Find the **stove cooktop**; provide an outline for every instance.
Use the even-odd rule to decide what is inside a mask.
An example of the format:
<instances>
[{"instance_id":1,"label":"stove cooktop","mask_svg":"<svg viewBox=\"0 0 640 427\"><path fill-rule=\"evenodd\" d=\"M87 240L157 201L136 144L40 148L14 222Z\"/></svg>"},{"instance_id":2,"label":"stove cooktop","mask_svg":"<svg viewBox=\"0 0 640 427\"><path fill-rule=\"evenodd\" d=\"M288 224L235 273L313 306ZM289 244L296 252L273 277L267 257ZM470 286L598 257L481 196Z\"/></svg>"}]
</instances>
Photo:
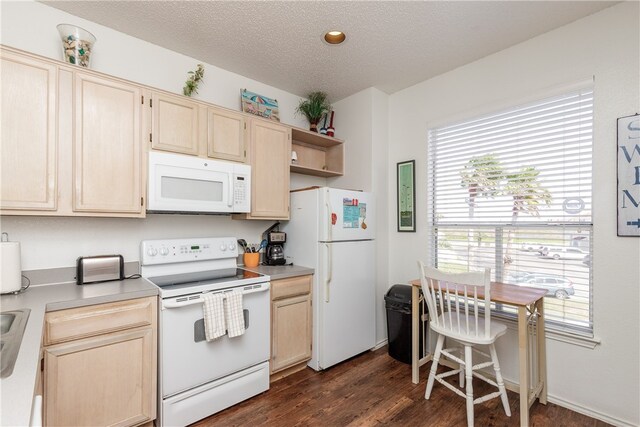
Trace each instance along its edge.
<instances>
[{"instance_id":1,"label":"stove cooktop","mask_svg":"<svg viewBox=\"0 0 640 427\"><path fill-rule=\"evenodd\" d=\"M268 276L239 268L231 268L227 269L212 270L153 277L146 278L160 288L163 294L169 292L173 294L177 291L195 292L202 288L206 288L204 290L218 289L251 283L259 283L261 278L267 278Z\"/></svg>"}]
</instances>

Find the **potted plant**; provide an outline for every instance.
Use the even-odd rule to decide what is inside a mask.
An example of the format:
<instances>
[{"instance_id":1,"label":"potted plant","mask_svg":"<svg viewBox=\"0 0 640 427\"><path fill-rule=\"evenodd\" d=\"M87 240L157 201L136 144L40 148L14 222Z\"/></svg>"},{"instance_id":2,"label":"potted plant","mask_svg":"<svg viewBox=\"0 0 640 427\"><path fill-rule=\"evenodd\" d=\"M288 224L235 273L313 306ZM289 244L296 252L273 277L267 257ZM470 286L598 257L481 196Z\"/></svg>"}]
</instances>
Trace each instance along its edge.
<instances>
[{"instance_id":1,"label":"potted plant","mask_svg":"<svg viewBox=\"0 0 640 427\"><path fill-rule=\"evenodd\" d=\"M310 121L310 130L314 132L318 132L317 126L323 116L331 110L331 106L327 99L327 94L320 91L308 93L307 99L301 100L296 110L296 113L301 113Z\"/></svg>"}]
</instances>

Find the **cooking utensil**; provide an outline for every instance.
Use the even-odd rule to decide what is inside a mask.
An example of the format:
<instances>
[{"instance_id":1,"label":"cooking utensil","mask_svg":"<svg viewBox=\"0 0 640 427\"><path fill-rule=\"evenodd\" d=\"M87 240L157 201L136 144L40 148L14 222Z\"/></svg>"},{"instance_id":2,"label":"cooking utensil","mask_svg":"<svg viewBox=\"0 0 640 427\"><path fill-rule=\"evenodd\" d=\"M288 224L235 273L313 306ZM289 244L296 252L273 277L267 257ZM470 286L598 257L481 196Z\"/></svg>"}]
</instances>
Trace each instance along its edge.
<instances>
[{"instance_id":1,"label":"cooking utensil","mask_svg":"<svg viewBox=\"0 0 640 427\"><path fill-rule=\"evenodd\" d=\"M246 254L247 251L248 253L247 244L246 240L242 239L238 239L237 242L243 249L243 250Z\"/></svg>"},{"instance_id":2,"label":"cooking utensil","mask_svg":"<svg viewBox=\"0 0 640 427\"><path fill-rule=\"evenodd\" d=\"M260 244L258 251L258 252L266 248L267 246L267 239L263 239Z\"/></svg>"}]
</instances>

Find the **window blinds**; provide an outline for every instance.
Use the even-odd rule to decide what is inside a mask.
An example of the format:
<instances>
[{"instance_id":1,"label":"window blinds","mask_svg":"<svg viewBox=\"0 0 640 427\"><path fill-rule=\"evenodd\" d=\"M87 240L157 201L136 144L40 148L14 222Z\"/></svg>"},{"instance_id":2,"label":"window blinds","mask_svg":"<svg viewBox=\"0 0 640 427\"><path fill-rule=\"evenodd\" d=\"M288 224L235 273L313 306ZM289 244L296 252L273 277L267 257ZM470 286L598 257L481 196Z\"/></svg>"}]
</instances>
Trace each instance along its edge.
<instances>
[{"instance_id":1,"label":"window blinds","mask_svg":"<svg viewBox=\"0 0 640 427\"><path fill-rule=\"evenodd\" d=\"M593 90L590 86L482 117L428 130L428 160L429 251L432 265L447 271L466 271L491 267L494 280L547 289L546 310L550 326L588 333L592 332L591 296Z\"/></svg>"}]
</instances>

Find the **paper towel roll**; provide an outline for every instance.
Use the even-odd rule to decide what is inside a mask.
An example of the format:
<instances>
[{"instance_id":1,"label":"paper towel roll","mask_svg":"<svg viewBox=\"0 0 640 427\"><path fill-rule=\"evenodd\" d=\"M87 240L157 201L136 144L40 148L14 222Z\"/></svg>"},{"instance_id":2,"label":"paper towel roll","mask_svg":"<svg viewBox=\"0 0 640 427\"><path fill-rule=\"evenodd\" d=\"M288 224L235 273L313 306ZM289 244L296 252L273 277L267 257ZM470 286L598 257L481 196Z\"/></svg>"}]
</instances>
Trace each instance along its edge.
<instances>
[{"instance_id":1,"label":"paper towel roll","mask_svg":"<svg viewBox=\"0 0 640 427\"><path fill-rule=\"evenodd\" d=\"M20 242L4 242L4 241L0 243L0 260L1 264L0 275L0 293L6 293L15 292L20 290L22 281L21 276L21 257Z\"/></svg>"}]
</instances>

